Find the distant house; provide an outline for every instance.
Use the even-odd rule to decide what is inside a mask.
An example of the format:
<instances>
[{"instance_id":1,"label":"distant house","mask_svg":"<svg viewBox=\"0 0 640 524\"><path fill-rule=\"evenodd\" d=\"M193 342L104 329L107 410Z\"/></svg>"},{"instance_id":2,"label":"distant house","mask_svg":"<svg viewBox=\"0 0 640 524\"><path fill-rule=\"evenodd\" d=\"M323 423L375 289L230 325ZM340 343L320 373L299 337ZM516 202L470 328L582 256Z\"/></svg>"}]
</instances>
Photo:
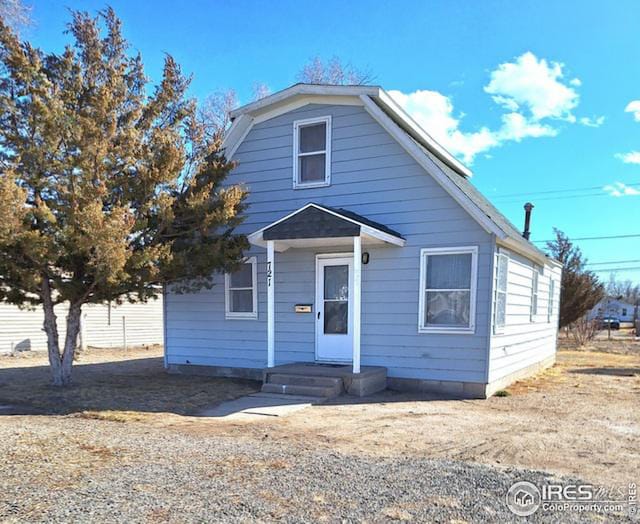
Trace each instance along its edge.
<instances>
[{"instance_id":1,"label":"distant house","mask_svg":"<svg viewBox=\"0 0 640 524\"><path fill-rule=\"evenodd\" d=\"M81 336L83 345L102 348L119 347L123 345L125 332L128 345L163 344L163 328L162 319L163 311L162 298L144 304L102 305L87 305L83 307ZM47 338L43 328L44 315L42 309L26 310L4 303L0 303L0 353L47 350ZM60 340L64 340L66 310L64 305L56 306L56 311Z\"/></svg>"},{"instance_id":2,"label":"distant house","mask_svg":"<svg viewBox=\"0 0 640 524\"><path fill-rule=\"evenodd\" d=\"M613 317L617 318L622 322L633 322L636 306L618 299L610 298L605 298L597 304L590 312L588 316L589 319L594 319L608 317Z\"/></svg>"},{"instance_id":3,"label":"distant house","mask_svg":"<svg viewBox=\"0 0 640 524\"><path fill-rule=\"evenodd\" d=\"M247 235L252 247L238 273L215 276L215 287L192 294L165 293L166 321L165 361L170 372L264 378L264 391L303 394L322 394L344 390L359 395L387 386L394 389L436 391L467 397L485 397L521 377L555 362L561 265L532 244L470 183L471 172L437 143L378 86L326 86L298 84L231 112L234 121L224 141L227 156L239 163L226 182L248 186L248 216L238 231ZM368 375L374 382L363 386Z\"/></svg>"}]
</instances>

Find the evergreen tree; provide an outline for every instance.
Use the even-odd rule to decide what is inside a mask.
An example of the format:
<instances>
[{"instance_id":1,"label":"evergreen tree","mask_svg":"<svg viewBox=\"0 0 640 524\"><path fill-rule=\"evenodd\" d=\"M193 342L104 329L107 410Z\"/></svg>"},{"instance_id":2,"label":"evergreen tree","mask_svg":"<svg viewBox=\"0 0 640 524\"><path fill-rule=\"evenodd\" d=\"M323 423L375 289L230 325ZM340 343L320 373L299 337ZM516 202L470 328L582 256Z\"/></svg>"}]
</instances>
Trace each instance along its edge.
<instances>
[{"instance_id":1,"label":"evergreen tree","mask_svg":"<svg viewBox=\"0 0 640 524\"><path fill-rule=\"evenodd\" d=\"M561 288L559 325L561 328L571 324L581 318L597 304L604 297L604 287L594 272L585 269L587 260L583 258L580 248L574 245L562 231L554 228L555 240L547 243L547 249L550 255L563 264Z\"/></svg>"},{"instance_id":2,"label":"evergreen tree","mask_svg":"<svg viewBox=\"0 0 640 524\"><path fill-rule=\"evenodd\" d=\"M130 55L116 14L109 8L94 17L74 11L68 29L74 40L61 54L47 53L19 40L15 33L0 19L0 299L20 306L41 305L44 310L49 359L54 385L69 385L83 304L116 300L147 300L157 295L161 285L170 284L178 293L212 286L212 273L236 269L247 246L246 238L233 232L240 222L246 194L242 187L220 185L234 166L222 155L220 134L211 136L198 116L195 102L185 96L189 82L171 56L166 56L161 83L150 94L140 55ZM54 305L68 304L65 341L59 341Z\"/></svg>"}]
</instances>

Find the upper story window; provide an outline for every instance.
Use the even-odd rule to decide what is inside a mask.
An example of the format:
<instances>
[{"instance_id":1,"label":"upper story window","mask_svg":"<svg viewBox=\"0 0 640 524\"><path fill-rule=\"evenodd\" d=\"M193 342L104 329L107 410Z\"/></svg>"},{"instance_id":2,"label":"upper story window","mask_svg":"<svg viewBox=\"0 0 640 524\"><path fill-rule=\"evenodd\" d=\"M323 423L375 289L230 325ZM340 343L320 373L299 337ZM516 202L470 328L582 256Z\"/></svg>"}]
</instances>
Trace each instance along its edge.
<instances>
[{"instance_id":1,"label":"upper story window","mask_svg":"<svg viewBox=\"0 0 640 524\"><path fill-rule=\"evenodd\" d=\"M236 272L225 274L225 310L227 319L256 319L258 315L257 310L257 266L256 257L252 257L245 260Z\"/></svg>"},{"instance_id":2,"label":"upper story window","mask_svg":"<svg viewBox=\"0 0 640 524\"><path fill-rule=\"evenodd\" d=\"M477 246L470 247L421 249L419 316L419 333L473 333L475 328L475 301L477 278Z\"/></svg>"},{"instance_id":3,"label":"upper story window","mask_svg":"<svg viewBox=\"0 0 640 524\"><path fill-rule=\"evenodd\" d=\"M331 116L295 121L294 126L293 148L294 152L293 165L293 182L294 188L306 188L326 186L330 184L331 148Z\"/></svg>"}]
</instances>

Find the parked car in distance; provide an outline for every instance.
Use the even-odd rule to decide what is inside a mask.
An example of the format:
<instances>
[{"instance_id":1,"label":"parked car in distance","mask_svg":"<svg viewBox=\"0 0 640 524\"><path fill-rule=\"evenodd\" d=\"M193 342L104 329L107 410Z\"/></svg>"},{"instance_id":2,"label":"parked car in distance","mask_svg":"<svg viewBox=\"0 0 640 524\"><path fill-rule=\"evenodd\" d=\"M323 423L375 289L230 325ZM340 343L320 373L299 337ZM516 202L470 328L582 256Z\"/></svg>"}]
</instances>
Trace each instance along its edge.
<instances>
[{"instance_id":1,"label":"parked car in distance","mask_svg":"<svg viewBox=\"0 0 640 524\"><path fill-rule=\"evenodd\" d=\"M599 329L608 329L609 327L613 330L620 330L620 322L618 318L614 317L605 317L599 320Z\"/></svg>"}]
</instances>

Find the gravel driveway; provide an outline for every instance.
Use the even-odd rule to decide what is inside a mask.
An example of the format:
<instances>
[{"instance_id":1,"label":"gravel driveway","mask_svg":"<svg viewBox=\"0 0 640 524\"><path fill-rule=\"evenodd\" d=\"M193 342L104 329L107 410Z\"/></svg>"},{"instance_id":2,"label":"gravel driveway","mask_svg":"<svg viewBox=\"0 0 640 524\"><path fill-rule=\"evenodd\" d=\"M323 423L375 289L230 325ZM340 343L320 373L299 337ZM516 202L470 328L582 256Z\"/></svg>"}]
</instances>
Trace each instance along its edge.
<instances>
[{"instance_id":1,"label":"gravel driveway","mask_svg":"<svg viewBox=\"0 0 640 524\"><path fill-rule=\"evenodd\" d=\"M504 470L468 463L410 457L379 458L298 447L284 441L273 441L267 433L259 444L223 436L195 437L165 428L151 428L141 424L82 419L75 416L60 417L2 416L0 427L0 521L5 522L168 522L257 521L314 522L359 521L377 522L399 520L450 522L483 521L504 522L517 521L504 505L505 490L516 480L542 481L551 477L541 473L511 469ZM536 514L537 521L585 522L589 518L575 513L545 515Z\"/></svg>"}]
</instances>

